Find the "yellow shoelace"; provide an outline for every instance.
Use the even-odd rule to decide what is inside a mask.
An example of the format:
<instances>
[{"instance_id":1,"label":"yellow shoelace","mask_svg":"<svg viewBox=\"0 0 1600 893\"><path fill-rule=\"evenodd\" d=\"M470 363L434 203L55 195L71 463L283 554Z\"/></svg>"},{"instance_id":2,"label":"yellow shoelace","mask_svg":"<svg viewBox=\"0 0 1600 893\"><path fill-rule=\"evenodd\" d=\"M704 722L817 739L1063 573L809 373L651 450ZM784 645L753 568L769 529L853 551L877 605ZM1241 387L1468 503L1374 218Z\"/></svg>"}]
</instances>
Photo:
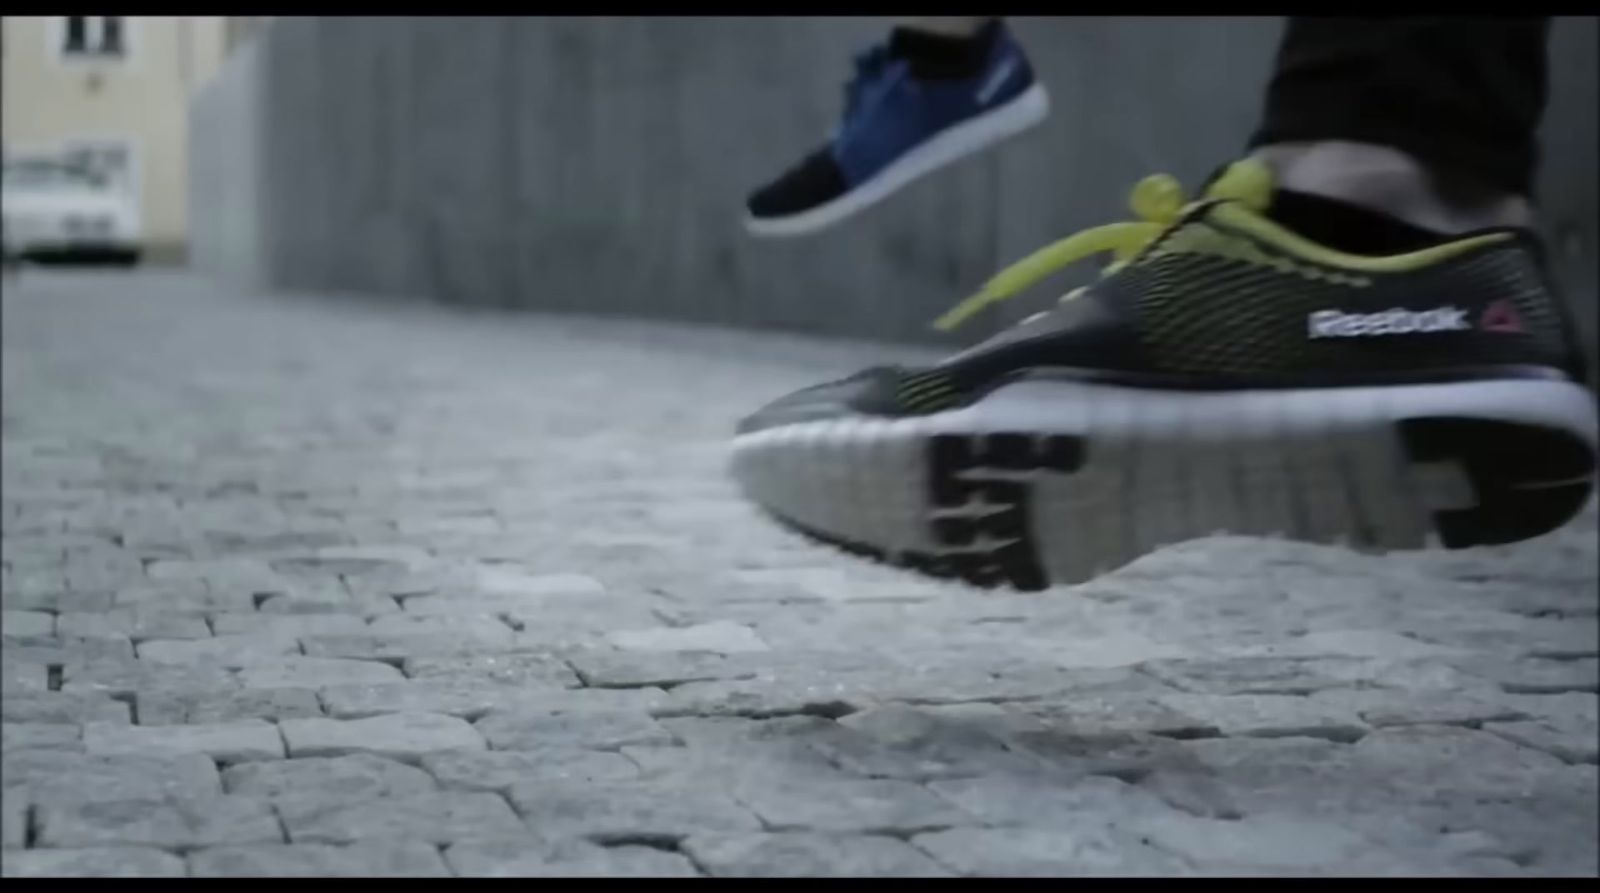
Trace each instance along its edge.
<instances>
[{"instance_id":1,"label":"yellow shoelace","mask_svg":"<svg viewBox=\"0 0 1600 893\"><path fill-rule=\"evenodd\" d=\"M1194 205L1186 203L1181 183L1169 174L1157 174L1142 179L1130 193L1129 206L1139 221L1113 223L1084 230L1051 244L1010 265L990 279L977 293L963 300L933 323L936 328L949 332L984 309L1021 292L1072 263L1100 253L1111 252L1114 260L1102 272L1102 277L1113 275L1179 220ZM1205 194L1211 200L1238 200L1258 210L1266 208L1273 186L1270 171L1258 162L1247 160L1233 163ZM1070 291L1061 301L1073 299L1085 289Z\"/></svg>"}]
</instances>

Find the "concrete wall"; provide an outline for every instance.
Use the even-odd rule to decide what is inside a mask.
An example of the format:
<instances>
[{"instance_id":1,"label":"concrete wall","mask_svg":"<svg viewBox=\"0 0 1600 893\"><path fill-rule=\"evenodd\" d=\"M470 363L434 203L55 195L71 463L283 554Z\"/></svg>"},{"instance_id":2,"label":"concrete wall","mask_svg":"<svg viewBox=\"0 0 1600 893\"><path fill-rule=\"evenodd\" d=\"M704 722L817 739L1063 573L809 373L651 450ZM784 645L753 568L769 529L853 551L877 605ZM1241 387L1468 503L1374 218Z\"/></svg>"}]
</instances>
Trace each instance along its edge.
<instances>
[{"instance_id":1,"label":"concrete wall","mask_svg":"<svg viewBox=\"0 0 1600 893\"><path fill-rule=\"evenodd\" d=\"M261 44L251 43L241 46L192 105L187 137L190 162L188 199L190 219L198 223L190 238L190 266L226 279L255 286L268 284L265 234L268 221L263 211L262 189L264 148L260 126L264 103L261 94L267 80L261 74Z\"/></svg>"},{"instance_id":2,"label":"concrete wall","mask_svg":"<svg viewBox=\"0 0 1600 893\"><path fill-rule=\"evenodd\" d=\"M197 102L197 119L237 122L241 106L254 114L262 151L253 157L224 126L197 131L196 154L211 153L196 210L213 229L247 230L222 218L242 212L223 184L228 177L259 183L259 267L215 245L201 263L277 286L420 295L462 304L653 316L899 340L932 338L926 323L1000 265L1074 229L1122 218L1127 189L1147 172L1171 171L1191 185L1238 153L1252 126L1281 25L1279 18L1027 18L1014 23L1053 95L1055 113L1043 127L1008 146L918 184L855 223L809 239L768 243L745 237L738 222L745 192L820 139L836 116L851 55L889 25L875 18L283 18L260 36L258 57L245 56ZM1554 79L1545 196L1563 272L1584 296L1583 315L1593 332L1596 228L1595 19L1559 21L1552 53ZM968 341L1041 306L1074 282L1069 278L973 324L960 338Z\"/></svg>"},{"instance_id":3,"label":"concrete wall","mask_svg":"<svg viewBox=\"0 0 1600 893\"><path fill-rule=\"evenodd\" d=\"M57 150L76 141L112 141L132 145L134 175L147 254L158 259L181 259L188 228L185 190L189 176L186 131L192 88L211 80L223 61L222 17L126 16L127 55L117 59L63 58L61 16L6 17L4 21L3 130L7 150Z\"/></svg>"}]
</instances>

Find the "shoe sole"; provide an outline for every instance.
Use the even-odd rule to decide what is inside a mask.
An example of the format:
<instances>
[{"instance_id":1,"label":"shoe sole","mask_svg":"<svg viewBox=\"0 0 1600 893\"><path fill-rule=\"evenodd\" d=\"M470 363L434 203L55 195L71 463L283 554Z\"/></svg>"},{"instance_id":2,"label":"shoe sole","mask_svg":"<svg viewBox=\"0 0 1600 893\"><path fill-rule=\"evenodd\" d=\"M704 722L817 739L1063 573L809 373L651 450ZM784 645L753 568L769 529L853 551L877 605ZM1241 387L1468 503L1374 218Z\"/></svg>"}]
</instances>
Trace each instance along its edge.
<instances>
[{"instance_id":1,"label":"shoe sole","mask_svg":"<svg viewBox=\"0 0 1600 893\"><path fill-rule=\"evenodd\" d=\"M856 188L827 203L790 216L770 218L745 217L745 228L753 235L764 237L788 237L810 234L827 228L879 202L918 178L1027 130L1047 118L1050 106L1048 94L1042 84L1036 83L1009 102L973 118L945 129L902 156Z\"/></svg>"},{"instance_id":2,"label":"shoe sole","mask_svg":"<svg viewBox=\"0 0 1600 893\"><path fill-rule=\"evenodd\" d=\"M731 472L749 497L787 527L847 551L940 578L1028 591L1089 580L1163 546L1216 533L1286 538L1380 552L1439 546L1456 549L1521 541L1555 530L1583 509L1592 492L1596 458L1596 416L1593 396L1568 382L1515 380L1403 386L1214 393L1159 391L1073 382L1033 380L1010 385L965 408L911 419L853 418L802 423L736 437Z\"/></svg>"}]
</instances>

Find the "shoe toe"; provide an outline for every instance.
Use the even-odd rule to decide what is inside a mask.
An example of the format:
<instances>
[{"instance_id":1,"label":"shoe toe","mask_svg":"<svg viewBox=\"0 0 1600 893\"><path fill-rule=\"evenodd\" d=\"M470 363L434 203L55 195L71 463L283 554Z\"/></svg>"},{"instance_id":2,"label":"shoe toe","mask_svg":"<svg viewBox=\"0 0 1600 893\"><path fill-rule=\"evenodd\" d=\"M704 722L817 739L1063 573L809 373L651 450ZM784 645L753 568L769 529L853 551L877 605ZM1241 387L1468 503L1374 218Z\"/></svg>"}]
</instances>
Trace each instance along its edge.
<instances>
[{"instance_id":1,"label":"shoe toe","mask_svg":"<svg viewBox=\"0 0 1600 893\"><path fill-rule=\"evenodd\" d=\"M828 149L824 148L813 153L776 180L753 193L747 200L747 209L751 216L760 219L779 218L803 212L829 202L849 190L843 173Z\"/></svg>"},{"instance_id":2,"label":"shoe toe","mask_svg":"<svg viewBox=\"0 0 1600 893\"><path fill-rule=\"evenodd\" d=\"M782 397L743 419L738 424L737 433L742 435L786 425L859 415L896 415L902 412L898 398L900 371L891 367L875 367L841 380L809 387Z\"/></svg>"}]
</instances>

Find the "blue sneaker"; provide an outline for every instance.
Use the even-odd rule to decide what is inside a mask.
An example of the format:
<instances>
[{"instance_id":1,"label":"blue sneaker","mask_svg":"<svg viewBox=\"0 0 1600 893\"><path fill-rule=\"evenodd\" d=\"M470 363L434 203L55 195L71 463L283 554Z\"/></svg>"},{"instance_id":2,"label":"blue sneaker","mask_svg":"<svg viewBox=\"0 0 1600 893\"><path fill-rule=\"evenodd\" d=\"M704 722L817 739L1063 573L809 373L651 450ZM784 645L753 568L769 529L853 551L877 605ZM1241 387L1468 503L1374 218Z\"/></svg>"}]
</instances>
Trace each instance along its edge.
<instances>
[{"instance_id":1,"label":"blue sneaker","mask_svg":"<svg viewBox=\"0 0 1600 893\"><path fill-rule=\"evenodd\" d=\"M910 63L881 42L856 60L856 75L848 87L843 120L828 144L749 198L746 228L759 236L797 236L822 230L882 200L915 179L1030 128L1048 116L1049 99L1022 50L1003 25L996 23L984 65L974 77L954 79L923 79L912 76Z\"/></svg>"}]
</instances>

